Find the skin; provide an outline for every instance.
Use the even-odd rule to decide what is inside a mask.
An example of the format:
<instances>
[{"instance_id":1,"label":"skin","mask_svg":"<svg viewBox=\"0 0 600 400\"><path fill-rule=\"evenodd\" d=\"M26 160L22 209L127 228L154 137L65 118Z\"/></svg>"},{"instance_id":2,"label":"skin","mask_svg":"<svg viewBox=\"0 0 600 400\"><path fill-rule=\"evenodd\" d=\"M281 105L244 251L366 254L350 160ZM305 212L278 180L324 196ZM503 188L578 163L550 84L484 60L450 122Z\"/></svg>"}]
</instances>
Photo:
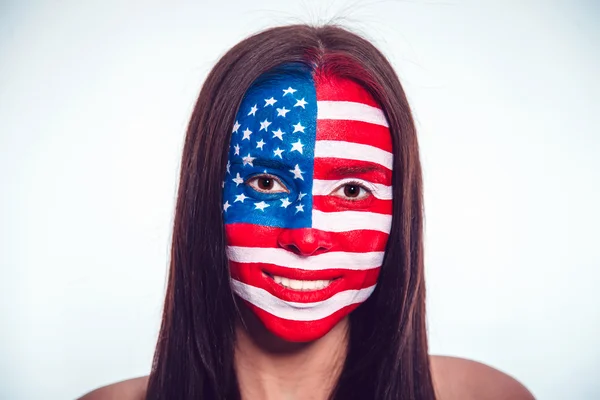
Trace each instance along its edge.
<instances>
[{"instance_id":1,"label":"skin","mask_svg":"<svg viewBox=\"0 0 600 400\"><path fill-rule=\"evenodd\" d=\"M306 343L287 342L269 331L265 327L251 311L245 311L244 318L245 327L240 323L237 328L237 339L234 363L243 399L261 399L268 400L283 399L287 400L304 399L326 399L340 373L346 350L347 343L348 317L343 318L335 327L318 340ZM307 394L306 388L310 388Z\"/></svg>"},{"instance_id":2,"label":"skin","mask_svg":"<svg viewBox=\"0 0 600 400\"><path fill-rule=\"evenodd\" d=\"M325 400L327 391L331 386L330 374L323 374L324 366L332 367L339 358L329 356L336 353L329 345L337 340L343 340L345 319L327 335L309 345L291 344L295 349L290 352L268 350L246 336L241 338L236 354L235 363L243 399ZM496 369L478 362L461 358L442 356L430 356L432 374L437 397L441 400L530 400L535 398L519 381ZM79 400L141 400L145 398L148 376L127 380L100 388L85 395ZM314 367L321 362L325 362L321 367Z\"/></svg>"},{"instance_id":3,"label":"skin","mask_svg":"<svg viewBox=\"0 0 600 400\"><path fill-rule=\"evenodd\" d=\"M308 343L298 343L285 341L267 330L252 312L242 307L243 315L236 328L237 336L234 363L242 400L326 400L339 374L346 350L347 342L348 316L341 320L334 328L321 338ZM507 374L482 363L461 358L444 356L430 356L432 378L438 400L533 400L533 395L521 383ZM148 375L120 382L97 389L83 396L78 400L145 400L148 381Z\"/></svg>"}]
</instances>

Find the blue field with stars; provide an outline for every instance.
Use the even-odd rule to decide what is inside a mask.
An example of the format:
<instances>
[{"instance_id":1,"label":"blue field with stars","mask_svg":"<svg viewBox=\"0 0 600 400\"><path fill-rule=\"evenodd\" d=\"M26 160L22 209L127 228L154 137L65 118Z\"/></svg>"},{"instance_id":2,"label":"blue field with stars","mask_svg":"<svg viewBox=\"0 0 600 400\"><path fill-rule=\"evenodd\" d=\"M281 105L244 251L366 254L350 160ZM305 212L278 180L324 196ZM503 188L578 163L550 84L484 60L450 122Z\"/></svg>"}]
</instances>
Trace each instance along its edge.
<instances>
[{"instance_id":1,"label":"blue field with stars","mask_svg":"<svg viewBox=\"0 0 600 400\"><path fill-rule=\"evenodd\" d=\"M309 71L293 67L256 82L246 93L235 119L231 136L229 154L223 189L223 211L225 223L245 223L276 227L297 228L311 227L313 173L317 115L317 104L315 84ZM264 173L276 176L290 192L286 193L261 193L245 183L254 177Z\"/></svg>"}]
</instances>

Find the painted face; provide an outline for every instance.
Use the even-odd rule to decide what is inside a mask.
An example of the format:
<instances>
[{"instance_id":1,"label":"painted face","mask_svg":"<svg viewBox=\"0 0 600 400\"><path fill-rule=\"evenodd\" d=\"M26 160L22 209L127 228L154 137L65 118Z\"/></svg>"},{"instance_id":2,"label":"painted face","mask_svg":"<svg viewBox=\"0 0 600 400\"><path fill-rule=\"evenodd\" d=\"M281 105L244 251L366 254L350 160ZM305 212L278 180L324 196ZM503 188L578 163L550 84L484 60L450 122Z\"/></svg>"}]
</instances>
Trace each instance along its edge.
<instances>
[{"instance_id":1,"label":"painted face","mask_svg":"<svg viewBox=\"0 0 600 400\"><path fill-rule=\"evenodd\" d=\"M305 342L320 338L369 297L375 288L391 225L392 203L392 142L385 116L371 96L359 85L352 81L328 76L314 76L308 73L284 73L254 86L248 91L238 111L233 129L223 192L223 210L233 290L258 317L271 332L288 341Z\"/></svg>"}]
</instances>

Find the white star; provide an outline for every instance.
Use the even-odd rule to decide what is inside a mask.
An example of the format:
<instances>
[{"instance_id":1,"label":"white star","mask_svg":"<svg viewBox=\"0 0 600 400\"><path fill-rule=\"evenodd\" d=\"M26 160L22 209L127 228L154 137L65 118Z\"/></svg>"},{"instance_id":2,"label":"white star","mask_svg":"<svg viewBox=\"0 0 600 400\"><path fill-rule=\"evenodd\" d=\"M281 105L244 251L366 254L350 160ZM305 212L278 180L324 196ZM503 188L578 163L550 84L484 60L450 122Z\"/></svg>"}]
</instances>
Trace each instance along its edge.
<instances>
[{"instance_id":1,"label":"white star","mask_svg":"<svg viewBox=\"0 0 600 400\"><path fill-rule=\"evenodd\" d=\"M259 209L264 212L264 209L267 207L269 207L269 205L263 201L262 201L258 203L255 203L255 209Z\"/></svg>"},{"instance_id":2,"label":"white star","mask_svg":"<svg viewBox=\"0 0 600 400\"><path fill-rule=\"evenodd\" d=\"M286 114L291 110L288 110L284 107L280 108L277 108L278 115L276 116L281 116L286 117Z\"/></svg>"},{"instance_id":3,"label":"white star","mask_svg":"<svg viewBox=\"0 0 600 400\"><path fill-rule=\"evenodd\" d=\"M245 193L243 193L239 195L236 195L236 199L235 199L234 203L239 201L243 203L246 198L249 198L243 194Z\"/></svg>"},{"instance_id":4,"label":"white star","mask_svg":"<svg viewBox=\"0 0 600 400\"><path fill-rule=\"evenodd\" d=\"M273 105L278 101L276 100L272 97L269 99L265 99L265 104L264 108L265 107L269 105Z\"/></svg>"},{"instance_id":5,"label":"white star","mask_svg":"<svg viewBox=\"0 0 600 400\"><path fill-rule=\"evenodd\" d=\"M262 123L261 121L260 124L261 126L259 131L263 131L261 130L265 129L263 130L267 131L268 126L272 123L267 120L269 119L265 119Z\"/></svg>"},{"instance_id":6,"label":"white star","mask_svg":"<svg viewBox=\"0 0 600 400\"><path fill-rule=\"evenodd\" d=\"M296 164L294 170L289 170L290 173L291 171L294 175L294 179L299 179L303 180L302 173L303 173L300 169L298 164Z\"/></svg>"},{"instance_id":7,"label":"white star","mask_svg":"<svg viewBox=\"0 0 600 400\"><path fill-rule=\"evenodd\" d=\"M283 92L283 96L284 96L289 93L290 94L292 94L298 90L291 88L293 87L288 87L288 89L284 89Z\"/></svg>"},{"instance_id":8,"label":"white star","mask_svg":"<svg viewBox=\"0 0 600 400\"><path fill-rule=\"evenodd\" d=\"M232 133L237 133L240 126L241 126L237 120L236 121L233 127Z\"/></svg>"},{"instance_id":9,"label":"white star","mask_svg":"<svg viewBox=\"0 0 600 400\"><path fill-rule=\"evenodd\" d=\"M243 162L243 166L246 166L244 165L249 164L251 166L253 166L252 162L253 162L255 158L250 156L250 154L246 155L248 156L242 157Z\"/></svg>"},{"instance_id":10,"label":"white star","mask_svg":"<svg viewBox=\"0 0 600 400\"><path fill-rule=\"evenodd\" d=\"M301 125L300 121L299 123L295 125L291 125L295 128L294 129L293 133L298 132L298 131L304 133L304 129L305 127Z\"/></svg>"},{"instance_id":11,"label":"white star","mask_svg":"<svg viewBox=\"0 0 600 400\"><path fill-rule=\"evenodd\" d=\"M304 146L299 139L298 142L294 143L292 143L292 149L289 151L295 151L293 150L300 152L302 155L303 153L303 146Z\"/></svg>"},{"instance_id":12,"label":"white star","mask_svg":"<svg viewBox=\"0 0 600 400\"><path fill-rule=\"evenodd\" d=\"M241 178L239 173L237 173L236 177L231 180L235 183L236 183L236 188L240 184L244 182L243 178Z\"/></svg>"},{"instance_id":13,"label":"white star","mask_svg":"<svg viewBox=\"0 0 600 400\"><path fill-rule=\"evenodd\" d=\"M246 139L250 140L250 135L252 134L252 130L251 132L247 127L243 132L243 136L242 140Z\"/></svg>"},{"instance_id":14,"label":"white star","mask_svg":"<svg viewBox=\"0 0 600 400\"><path fill-rule=\"evenodd\" d=\"M285 134L285 132L281 131L281 130L279 127L277 131L271 131L274 133L273 138L277 137L278 138L283 141L283 134Z\"/></svg>"},{"instance_id":15,"label":"white star","mask_svg":"<svg viewBox=\"0 0 600 400\"><path fill-rule=\"evenodd\" d=\"M296 213L300 212L304 212L303 207L303 205L301 204L297 206L295 206L296 209Z\"/></svg>"},{"instance_id":16,"label":"white star","mask_svg":"<svg viewBox=\"0 0 600 400\"><path fill-rule=\"evenodd\" d=\"M225 185L225 181L222 181L222 187L223 189Z\"/></svg>"},{"instance_id":17,"label":"white star","mask_svg":"<svg viewBox=\"0 0 600 400\"><path fill-rule=\"evenodd\" d=\"M304 196L306 196L306 193L304 193L300 192L298 196L298 199L296 200L301 201Z\"/></svg>"},{"instance_id":18,"label":"white star","mask_svg":"<svg viewBox=\"0 0 600 400\"><path fill-rule=\"evenodd\" d=\"M304 109L306 104L308 104L304 99L303 97L301 100L297 100L296 105L295 103L294 107L299 106L300 106Z\"/></svg>"},{"instance_id":19,"label":"white star","mask_svg":"<svg viewBox=\"0 0 600 400\"><path fill-rule=\"evenodd\" d=\"M262 139L258 142L257 143L256 148L260 148L262 150L265 143Z\"/></svg>"},{"instance_id":20,"label":"white star","mask_svg":"<svg viewBox=\"0 0 600 400\"><path fill-rule=\"evenodd\" d=\"M231 207L231 205L227 202L229 201L226 201L223 206L223 210L226 212L229 207Z\"/></svg>"},{"instance_id":21,"label":"white star","mask_svg":"<svg viewBox=\"0 0 600 400\"><path fill-rule=\"evenodd\" d=\"M291 203L288 198L284 198L286 199L280 199L282 203L280 207L287 208Z\"/></svg>"},{"instance_id":22,"label":"white star","mask_svg":"<svg viewBox=\"0 0 600 400\"><path fill-rule=\"evenodd\" d=\"M257 105L256 103L255 105L251 107L250 112L247 114L248 116L251 115L255 116L256 111L258 110Z\"/></svg>"},{"instance_id":23,"label":"white star","mask_svg":"<svg viewBox=\"0 0 600 400\"><path fill-rule=\"evenodd\" d=\"M227 164L226 169L228 174L229 172L230 174L230 161L228 161Z\"/></svg>"},{"instance_id":24,"label":"white star","mask_svg":"<svg viewBox=\"0 0 600 400\"><path fill-rule=\"evenodd\" d=\"M235 144L237 145L234 145L234 149L235 149L234 155L238 155L240 154L239 152L240 148L239 145Z\"/></svg>"},{"instance_id":25,"label":"white star","mask_svg":"<svg viewBox=\"0 0 600 400\"><path fill-rule=\"evenodd\" d=\"M281 159L282 157L281 153L285 151L283 150L282 150L278 147L275 151L274 149L274 156L279 156Z\"/></svg>"}]
</instances>

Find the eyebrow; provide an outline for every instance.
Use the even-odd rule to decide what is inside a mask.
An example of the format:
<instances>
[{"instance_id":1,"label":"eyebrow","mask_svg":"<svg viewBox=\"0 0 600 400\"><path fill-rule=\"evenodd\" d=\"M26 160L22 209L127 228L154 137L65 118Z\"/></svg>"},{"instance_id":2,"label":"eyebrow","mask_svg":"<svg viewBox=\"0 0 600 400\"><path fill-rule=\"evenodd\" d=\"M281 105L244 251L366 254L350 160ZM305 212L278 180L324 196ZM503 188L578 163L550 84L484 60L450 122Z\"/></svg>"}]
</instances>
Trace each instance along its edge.
<instances>
[{"instance_id":1,"label":"eyebrow","mask_svg":"<svg viewBox=\"0 0 600 400\"><path fill-rule=\"evenodd\" d=\"M339 166L332 169L332 172L339 176L352 175L371 172L375 171L376 172L385 173L389 172L384 168L376 164L372 165L348 166Z\"/></svg>"},{"instance_id":2,"label":"eyebrow","mask_svg":"<svg viewBox=\"0 0 600 400\"><path fill-rule=\"evenodd\" d=\"M272 168L284 170L285 169L291 169L291 166L290 166L284 162L276 160L267 159L261 158L257 158L252 162L256 165Z\"/></svg>"}]
</instances>

